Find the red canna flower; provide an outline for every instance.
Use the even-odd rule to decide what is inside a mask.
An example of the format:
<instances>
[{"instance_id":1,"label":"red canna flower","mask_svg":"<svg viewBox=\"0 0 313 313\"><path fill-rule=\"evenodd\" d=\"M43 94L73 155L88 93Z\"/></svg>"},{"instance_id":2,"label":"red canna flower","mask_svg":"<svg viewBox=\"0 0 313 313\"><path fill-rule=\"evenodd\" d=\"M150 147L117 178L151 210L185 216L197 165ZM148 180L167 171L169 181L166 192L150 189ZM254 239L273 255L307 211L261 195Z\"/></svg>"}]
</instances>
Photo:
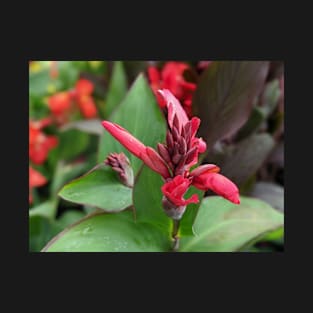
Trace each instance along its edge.
<instances>
[{"instance_id":1,"label":"red canna flower","mask_svg":"<svg viewBox=\"0 0 313 313\"><path fill-rule=\"evenodd\" d=\"M47 183L47 179L39 172L35 170L30 166L29 167L29 203L32 203L32 195L31 193L33 188L42 186L43 185Z\"/></svg>"},{"instance_id":2,"label":"red canna flower","mask_svg":"<svg viewBox=\"0 0 313 313\"><path fill-rule=\"evenodd\" d=\"M156 96L159 104L162 109L166 106L163 100L159 96L157 92L160 89L168 89L175 97L181 101L182 105L188 116L192 116L191 108L192 96L197 86L194 83L188 82L184 79L183 74L185 70L189 69L189 65L185 63L179 62L167 62L160 72L156 67L152 66L148 67L148 76L150 81L150 85Z\"/></svg>"},{"instance_id":3,"label":"red canna flower","mask_svg":"<svg viewBox=\"0 0 313 313\"><path fill-rule=\"evenodd\" d=\"M42 132L42 128L43 128L51 124L52 120L48 118L49 119L44 119L40 121L29 121L29 156L32 162L36 164L40 165L44 163L51 149L53 149L58 143L57 137L51 135L47 135Z\"/></svg>"},{"instance_id":4,"label":"red canna flower","mask_svg":"<svg viewBox=\"0 0 313 313\"><path fill-rule=\"evenodd\" d=\"M164 89L158 91L164 102L167 110L168 130L166 137L166 144L159 143L157 147L158 153L152 147L147 147L123 128L118 125L104 120L102 124L106 130L134 155L142 160L149 167L163 176L165 183L162 187L162 192L164 196L162 202L165 213L175 219L180 219L185 210L187 204L199 202L196 194L192 195L188 200L184 199L183 196L191 185L201 190L212 190L230 201L237 204L240 203L239 196L239 192L237 186L227 178L217 172L221 171L216 165L212 164L201 165L190 172L191 167L198 163L198 154L203 153L206 149L206 144L201 138L197 138L196 134L200 124L200 119L196 117L189 120L186 113L181 106L178 100L169 90Z\"/></svg>"}]
</instances>

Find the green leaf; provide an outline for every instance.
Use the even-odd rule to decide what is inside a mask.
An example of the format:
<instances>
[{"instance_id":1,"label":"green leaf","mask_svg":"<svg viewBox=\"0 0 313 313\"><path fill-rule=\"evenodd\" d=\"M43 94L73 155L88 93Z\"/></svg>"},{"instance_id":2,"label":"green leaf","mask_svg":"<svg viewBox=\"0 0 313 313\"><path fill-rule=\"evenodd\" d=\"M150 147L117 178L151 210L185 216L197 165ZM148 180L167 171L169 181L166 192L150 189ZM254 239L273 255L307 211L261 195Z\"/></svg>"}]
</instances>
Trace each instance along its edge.
<instances>
[{"instance_id":1,"label":"green leaf","mask_svg":"<svg viewBox=\"0 0 313 313\"><path fill-rule=\"evenodd\" d=\"M29 251L34 252L39 252L51 238L61 231L62 229L57 225L50 219L46 217L39 215L34 215L29 217Z\"/></svg>"},{"instance_id":2,"label":"green leaf","mask_svg":"<svg viewBox=\"0 0 313 313\"><path fill-rule=\"evenodd\" d=\"M136 212L136 221L150 223L159 227L165 232L170 233L171 231L172 224L171 220L165 213L162 206L162 193L161 188L164 183L161 176L146 166L144 166L140 172L134 186L133 191L133 202Z\"/></svg>"},{"instance_id":3,"label":"green leaf","mask_svg":"<svg viewBox=\"0 0 313 313\"><path fill-rule=\"evenodd\" d=\"M194 225L194 230L196 234L194 237L182 237L180 241L180 251L189 252L229 252L238 251L249 242L253 242L256 238L260 238L266 234L282 227L284 223L284 215L271 207L266 203L260 200L241 196L241 205L236 205L220 197L215 196L204 198L201 205L196 219Z\"/></svg>"},{"instance_id":4,"label":"green leaf","mask_svg":"<svg viewBox=\"0 0 313 313\"><path fill-rule=\"evenodd\" d=\"M67 210L58 218L57 223L60 228L63 229L75 223L81 219L85 216L85 213L80 211L74 210Z\"/></svg>"},{"instance_id":5,"label":"green leaf","mask_svg":"<svg viewBox=\"0 0 313 313\"><path fill-rule=\"evenodd\" d=\"M264 101L260 109L263 111L265 118L269 117L273 112L277 106L281 95L281 92L278 79L276 79L266 84L264 92Z\"/></svg>"},{"instance_id":6,"label":"green leaf","mask_svg":"<svg viewBox=\"0 0 313 313\"><path fill-rule=\"evenodd\" d=\"M266 133L261 134L256 134L249 137L236 144L225 147L224 151L215 153L216 154L211 155L210 162L217 164L222 170L222 174L227 177L240 186L244 183L259 169L271 152L275 144L274 138Z\"/></svg>"},{"instance_id":7,"label":"green leaf","mask_svg":"<svg viewBox=\"0 0 313 313\"><path fill-rule=\"evenodd\" d=\"M115 212L123 210L132 204L131 193L132 195L132 189L121 184L116 173L109 167L104 165L72 181L63 187L59 193L62 198L71 202L93 206L97 207L109 212Z\"/></svg>"},{"instance_id":8,"label":"green leaf","mask_svg":"<svg viewBox=\"0 0 313 313\"><path fill-rule=\"evenodd\" d=\"M270 232L261 239L264 241L268 241L279 242L283 244L284 236L284 228L282 227L272 232Z\"/></svg>"},{"instance_id":9,"label":"green leaf","mask_svg":"<svg viewBox=\"0 0 313 313\"><path fill-rule=\"evenodd\" d=\"M201 122L199 130L199 135L205 138L209 150L217 140L225 138L235 133L247 120L251 112L253 102L255 98L260 92L267 74L269 62L265 61L218 61L212 63L201 75L198 85L193 97L193 105L194 115L200 116Z\"/></svg>"},{"instance_id":10,"label":"green leaf","mask_svg":"<svg viewBox=\"0 0 313 313\"><path fill-rule=\"evenodd\" d=\"M104 115L105 117L109 117L112 112L123 99L125 96L127 92L127 79L123 64L121 61L115 61L113 67L112 75L111 78L105 103L104 110Z\"/></svg>"},{"instance_id":11,"label":"green leaf","mask_svg":"<svg viewBox=\"0 0 313 313\"><path fill-rule=\"evenodd\" d=\"M71 180L84 173L90 166L89 162L83 162L66 164L63 160L59 160L57 164L53 177L50 188L50 192L52 196L54 196L64 184L69 182Z\"/></svg>"},{"instance_id":12,"label":"green leaf","mask_svg":"<svg viewBox=\"0 0 313 313\"><path fill-rule=\"evenodd\" d=\"M241 140L246 138L250 135L256 132L264 121L266 117L264 112L263 111L260 107L254 107L250 116L248 120L238 132L236 136L236 140Z\"/></svg>"},{"instance_id":13,"label":"green leaf","mask_svg":"<svg viewBox=\"0 0 313 313\"><path fill-rule=\"evenodd\" d=\"M201 204L202 199L204 195L204 192L198 189L193 186L191 186L187 192L184 197L186 199L190 198L193 194L197 194L199 199L199 203L195 204L190 204L188 205L184 214L181 220L179 234L183 236L187 236L194 235L193 226L195 220L198 212L198 210Z\"/></svg>"},{"instance_id":14,"label":"green leaf","mask_svg":"<svg viewBox=\"0 0 313 313\"><path fill-rule=\"evenodd\" d=\"M51 200L44 202L37 206L29 210L29 217L38 216L40 216L45 217L49 219L53 219L55 216L57 208L57 201L55 200Z\"/></svg>"},{"instance_id":15,"label":"green leaf","mask_svg":"<svg viewBox=\"0 0 313 313\"><path fill-rule=\"evenodd\" d=\"M123 101L111 116L111 121L118 124L124 128L135 137L146 145L156 148L158 142L164 142L166 130L166 123L164 118L149 85L143 75L140 74L128 92ZM109 153L115 152L119 153L124 152L131 162L135 175L137 174L143 162L131 154L116 140L115 140L106 130L100 139L98 162L102 162L107 157Z\"/></svg>"},{"instance_id":16,"label":"green leaf","mask_svg":"<svg viewBox=\"0 0 313 313\"><path fill-rule=\"evenodd\" d=\"M264 90L262 93L260 103L262 105L254 107L252 112L248 120L238 132L236 136L236 140L240 140L249 136L257 131L265 120L271 115L277 106L281 95L281 91L279 85L279 80L275 79L265 85Z\"/></svg>"},{"instance_id":17,"label":"green leaf","mask_svg":"<svg viewBox=\"0 0 313 313\"><path fill-rule=\"evenodd\" d=\"M128 211L116 214L97 214L84 219L80 222L61 233L51 240L42 251L45 252L162 252L169 251L171 243L169 237L165 235L157 228L150 224L142 223L135 223L133 220L133 213Z\"/></svg>"},{"instance_id":18,"label":"green leaf","mask_svg":"<svg viewBox=\"0 0 313 313\"><path fill-rule=\"evenodd\" d=\"M99 119L89 119L87 120L81 120L75 121L68 123L61 127L61 131L66 131L72 129L76 129L90 134L101 135L104 131L104 129L102 125L101 124L101 120Z\"/></svg>"},{"instance_id":19,"label":"green leaf","mask_svg":"<svg viewBox=\"0 0 313 313\"><path fill-rule=\"evenodd\" d=\"M87 147L89 142L89 135L81 131L74 129L69 130L64 132L60 132L59 139L60 139L59 148L58 146L59 152L59 157L60 159L69 160L79 156Z\"/></svg>"}]
</instances>

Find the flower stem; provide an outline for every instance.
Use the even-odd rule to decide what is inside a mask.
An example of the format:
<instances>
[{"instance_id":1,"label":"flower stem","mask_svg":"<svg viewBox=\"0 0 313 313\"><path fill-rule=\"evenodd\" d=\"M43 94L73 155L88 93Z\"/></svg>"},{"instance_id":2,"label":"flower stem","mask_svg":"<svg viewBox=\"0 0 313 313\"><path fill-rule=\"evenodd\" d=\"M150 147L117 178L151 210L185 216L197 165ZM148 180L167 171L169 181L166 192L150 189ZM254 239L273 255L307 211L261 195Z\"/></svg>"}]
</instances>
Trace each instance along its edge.
<instances>
[{"instance_id":1,"label":"flower stem","mask_svg":"<svg viewBox=\"0 0 313 313\"><path fill-rule=\"evenodd\" d=\"M174 241L173 242L173 248L172 248L174 252L178 251L179 245L179 236L177 235L178 233L180 222L180 220L173 219L173 226L172 237Z\"/></svg>"}]
</instances>

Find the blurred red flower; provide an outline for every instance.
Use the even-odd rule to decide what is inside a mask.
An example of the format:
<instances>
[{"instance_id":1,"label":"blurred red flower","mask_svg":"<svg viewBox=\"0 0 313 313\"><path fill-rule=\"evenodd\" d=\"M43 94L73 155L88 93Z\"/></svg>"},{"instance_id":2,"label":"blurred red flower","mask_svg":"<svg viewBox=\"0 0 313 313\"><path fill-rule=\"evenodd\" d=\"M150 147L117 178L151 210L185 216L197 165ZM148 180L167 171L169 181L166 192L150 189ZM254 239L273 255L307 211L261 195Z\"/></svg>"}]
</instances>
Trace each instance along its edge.
<instances>
[{"instance_id":1,"label":"blurred red flower","mask_svg":"<svg viewBox=\"0 0 313 313\"><path fill-rule=\"evenodd\" d=\"M74 110L78 108L81 114L87 119L97 117L97 109L94 100L91 95L94 89L93 83L86 79L79 79L76 83L74 88L68 91L64 91L56 93L48 98L48 105L58 124L61 125L69 121L71 115Z\"/></svg>"},{"instance_id":2,"label":"blurred red flower","mask_svg":"<svg viewBox=\"0 0 313 313\"><path fill-rule=\"evenodd\" d=\"M29 203L32 203L32 189L36 187L39 187L47 183L47 179L39 172L34 169L30 166L29 167Z\"/></svg>"},{"instance_id":3,"label":"blurred red flower","mask_svg":"<svg viewBox=\"0 0 313 313\"><path fill-rule=\"evenodd\" d=\"M57 146L58 142L58 137L51 135L47 135L41 130L52 123L52 121L50 118L46 118L38 121L29 120L29 157L31 161L35 164L40 165L44 163L48 155L50 150Z\"/></svg>"},{"instance_id":4,"label":"blurred red flower","mask_svg":"<svg viewBox=\"0 0 313 313\"><path fill-rule=\"evenodd\" d=\"M159 104L161 108L165 108L165 103L163 99L159 97L157 91L160 89L168 89L181 103L188 116L191 117L192 115L192 99L193 93L196 88L196 84L191 82L187 82L183 76L183 73L191 67L187 63L177 62L172 61L165 64L162 70L158 70L155 66L148 66L148 76L150 81L150 85L156 96Z\"/></svg>"}]
</instances>

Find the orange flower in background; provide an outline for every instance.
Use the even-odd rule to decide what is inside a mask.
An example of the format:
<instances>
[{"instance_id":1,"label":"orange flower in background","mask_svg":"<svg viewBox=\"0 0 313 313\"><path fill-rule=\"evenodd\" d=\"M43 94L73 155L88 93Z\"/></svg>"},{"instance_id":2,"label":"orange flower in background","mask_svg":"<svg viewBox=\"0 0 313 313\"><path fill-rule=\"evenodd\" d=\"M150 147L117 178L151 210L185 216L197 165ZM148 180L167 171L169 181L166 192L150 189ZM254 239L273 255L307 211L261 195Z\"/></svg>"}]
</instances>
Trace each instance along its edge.
<instances>
[{"instance_id":1,"label":"orange flower in background","mask_svg":"<svg viewBox=\"0 0 313 313\"><path fill-rule=\"evenodd\" d=\"M43 164L47 158L50 150L57 146L58 141L57 136L47 135L41 130L52 123L52 121L50 118L46 118L38 121L29 121L29 157L32 162L38 165Z\"/></svg>"},{"instance_id":2,"label":"orange flower in background","mask_svg":"<svg viewBox=\"0 0 313 313\"><path fill-rule=\"evenodd\" d=\"M59 92L49 97L48 101L48 105L53 115L57 117L64 115L66 115L66 113L70 111L71 107L72 95L70 92Z\"/></svg>"},{"instance_id":3,"label":"orange flower in background","mask_svg":"<svg viewBox=\"0 0 313 313\"><path fill-rule=\"evenodd\" d=\"M81 113L85 118L92 118L96 117L97 113L97 109L94 101L91 95L94 89L94 85L89 81L85 79L81 79L77 81L75 88L75 94L77 103Z\"/></svg>"},{"instance_id":4,"label":"orange flower in background","mask_svg":"<svg viewBox=\"0 0 313 313\"><path fill-rule=\"evenodd\" d=\"M187 82L183 76L183 74L186 70L190 68L188 64L180 62L167 62L164 66L162 70L159 71L156 67L152 66L148 67L148 74L150 85L156 96L159 104L161 108L165 108L166 105L164 100L158 95L157 90L162 89L168 89L181 103L189 118L192 116L192 99L193 93L196 88L196 84L189 82Z\"/></svg>"},{"instance_id":5,"label":"orange flower in background","mask_svg":"<svg viewBox=\"0 0 313 313\"><path fill-rule=\"evenodd\" d=\"M32 192L33 188L42 186L47 183L47 179L39 172L34 169L30 166L29 167L29 203L32 203Z\"/></svg>"},{"instance_id":6,"label":"orange flower in background","mask_svg":"<svg viewBox=\"0 0 313 313\"><path fill-rule=\"evenodd\" d=\"M50 109L58 124L61 125L69 121L71 115L76 108L78 108L82 115L86 118L93 118L97 116L97 110L96 105L91 95L94 89L93 83L86 79L79 79L76 83L75 87L72 90L59 92L53 95L48 98L48 105Z\"/></svg>"}]
</instances>

